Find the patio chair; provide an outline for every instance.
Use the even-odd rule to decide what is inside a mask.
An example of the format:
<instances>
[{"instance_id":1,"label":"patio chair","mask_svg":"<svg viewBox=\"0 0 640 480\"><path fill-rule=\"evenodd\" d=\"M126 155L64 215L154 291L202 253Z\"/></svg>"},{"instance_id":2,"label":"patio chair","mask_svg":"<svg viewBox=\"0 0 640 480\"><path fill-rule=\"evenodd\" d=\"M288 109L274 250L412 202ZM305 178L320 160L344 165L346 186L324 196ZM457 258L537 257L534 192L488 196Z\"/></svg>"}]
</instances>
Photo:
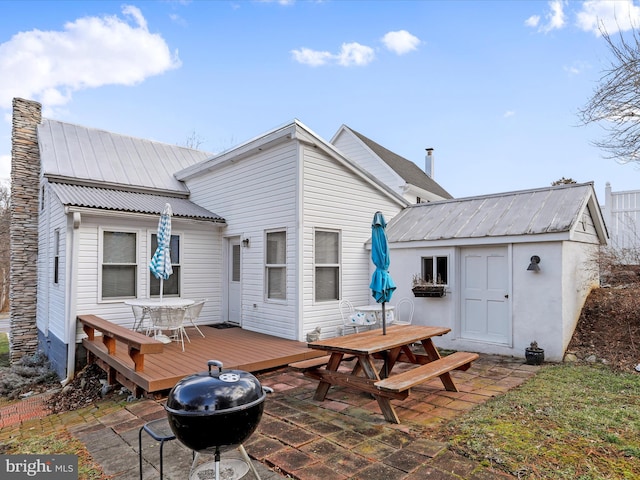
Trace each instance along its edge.
<instances>
[{"instance_id":1,"label":"patio chair","mask_svg":"<svg viewBox=\"0 0 640 480\"><path fill-rule=\"evenodd\" d=\"M146 308L141 306L133 305L131 306L134 317L133 331L141 331L148 320L148 313ZM147 325L147 332L149 328L149 325Z\"/></svg>"},{"instance_id":2,"label":"patio chair","mask_svg":"<svg viewBox=\"0 0 640 480\"><path fill-rule=\"evenodd\" d=\"M170 332L168 338L172 341L180 341L184 352L184 337L190 344L190 340L184 328L184 323L186 311L186 307L165 306L149 307L149 313L153 328L155 337L162 341L161 335L166 331Z\"/></svg>"},{"instance_id":3,"label":"patio chair","mask_svg":"<svg viewBox=\"0 0 640 480\"><path fill-rule=\"evenodd\" d=\"M204 304L208 299L201 299L197 300L186 308L185 317L185 322L187 321L191 323L191 324L198 332L202 337L206 337L205 336L196 324L195 321L198 319Z\"/></svg>"},{"instance_id":4,"label":"patio chair","mask_svg":"<svg viewBox=\"0 0 640 480\"><path fill-rule=\"evenodd\" d=\"M394 313L394 317L392 323L398 325L410 325L412 322L415 307L413 301L406 297L399 300L395 306Z\"/></svg>"},{"instance_id":5,"label":"patio chair","mask_svg":"<svg viewBox=\"0 0 640 480\"><path fill-rule=\"evenodd\" d=\"M343 322L343 326L342 335L345 335L347 329L353 329L354 333L358 333L359 328L365 329L369 327L369 325L365 325L365 314L356 312L351 302L345 299L344 299L339 302L339 307Z\"/></svg>"}]
</instances>

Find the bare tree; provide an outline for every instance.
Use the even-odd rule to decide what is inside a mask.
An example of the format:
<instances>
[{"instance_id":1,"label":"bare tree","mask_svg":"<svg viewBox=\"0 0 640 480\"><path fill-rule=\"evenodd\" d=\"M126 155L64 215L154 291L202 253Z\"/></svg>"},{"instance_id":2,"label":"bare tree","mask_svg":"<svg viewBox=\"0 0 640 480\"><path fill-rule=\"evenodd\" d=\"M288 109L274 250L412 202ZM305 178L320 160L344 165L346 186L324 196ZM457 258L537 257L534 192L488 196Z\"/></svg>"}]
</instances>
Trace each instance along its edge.
<instances>
[{"instance_id":1,"label":"bare tree","mask_svg":"<svg viewBox=\"0 0 640 480\"><path fill-rule=\"evenodd\" d=\"M188 148L197 150L204 142L204 140L194 129L188 137L187 137L183 146L187 147Z\"/></svg>"},{"instance_id":2,"label":"bare tree","mask_svg":"<svg viewBox=\"0 0 640 480\"><path fill-rule=\"evenodd\" d=\"M10 189L5 185L0 183L0 311L5 311L9 305L9 288L10 266L10 240L9 236L10 226Z\"/></svg>"},{"instance_id":3,"label":"bare tree","mask_svg":"<svg viewBox=\"0 0 640 480\"><path fill-rule=\"evenodd\" d=\"M604 70L599 85L595 90L585 107L578 111L578 115L584 125L598 123L608 132L603 140L592 143L606 152L605 157L615 159L621 163L640 162L640 32L634 27L626 38L620 31L615 42L602 26L600 31L613 57L610 67Z\"/></svg>"}]
</instances>

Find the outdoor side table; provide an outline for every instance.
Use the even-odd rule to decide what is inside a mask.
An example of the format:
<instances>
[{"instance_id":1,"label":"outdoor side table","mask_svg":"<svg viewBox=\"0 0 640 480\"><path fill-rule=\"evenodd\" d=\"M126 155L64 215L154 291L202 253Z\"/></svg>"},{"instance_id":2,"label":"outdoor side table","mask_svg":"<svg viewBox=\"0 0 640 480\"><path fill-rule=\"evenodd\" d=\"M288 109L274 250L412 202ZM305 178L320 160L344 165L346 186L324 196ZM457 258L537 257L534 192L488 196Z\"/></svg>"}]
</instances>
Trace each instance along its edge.
<instances>
[{"instance_id":1,"label":"outdoor side table","mask_svg":"<svg viewBox=\"0 0 640 480\"><path fill-rule=\"evenodd\" d=\"M171 429L167 418L161 418L147 423L142 426L139 431L139 458L140 480L143 480L143 468L142 445L142 432L144 431L148 434L155 440L160 442L160 451L159 449L160 457L160 479L162 480L163 476L163 447L165 442L173 440L176 438Z\"/></svg>"}]
</instances>

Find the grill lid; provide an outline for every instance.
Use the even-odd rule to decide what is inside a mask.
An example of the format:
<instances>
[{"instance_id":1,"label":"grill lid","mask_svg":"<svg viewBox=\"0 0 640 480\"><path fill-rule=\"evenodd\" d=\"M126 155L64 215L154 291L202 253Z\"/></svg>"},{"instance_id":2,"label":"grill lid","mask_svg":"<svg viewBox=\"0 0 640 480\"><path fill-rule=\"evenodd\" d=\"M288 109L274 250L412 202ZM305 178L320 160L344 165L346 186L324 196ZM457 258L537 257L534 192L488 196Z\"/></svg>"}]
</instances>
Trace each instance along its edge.
<instances>
[{"instance_id":1,"label":"grill lid","mask_svg":"<svg viewBox=\"0 0 640 480\"><path fill-rule=\"evenodd\" d=\"M168 396L165 408L169 413L178 414L213 415L224 412L228 412L239 408L245 408L251 404L263 401L265 394L261 385L257 378L248 372L239 370L223 370L222 362L215 360L210 360L207 364L209 370L182 378L171 390ZM218 367L217 371L211 368Z\"/></svg>"}]
</instances>

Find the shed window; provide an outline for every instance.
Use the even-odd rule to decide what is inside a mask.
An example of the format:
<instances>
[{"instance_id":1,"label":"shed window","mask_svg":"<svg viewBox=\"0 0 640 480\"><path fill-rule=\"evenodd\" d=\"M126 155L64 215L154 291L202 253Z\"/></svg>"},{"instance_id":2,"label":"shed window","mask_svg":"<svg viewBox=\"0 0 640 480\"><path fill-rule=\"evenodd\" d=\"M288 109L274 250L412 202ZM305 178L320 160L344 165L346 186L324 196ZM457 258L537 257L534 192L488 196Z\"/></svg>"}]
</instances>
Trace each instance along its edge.
<instances>
[{"instance_id":1,"label":"shed window","mask_svg":"<svg viewBox=\"0 0 640 480\"><path fill-rule=\"evenodd\" d=\"M58 285L59 281L59 273L60 251L60 230L55 228L54 233L54 253L53 257L54 261L53 270L54 268L53 275L53 283Z\"/></svg>"},{"instance_id":2,"label":"shed window","mask_svg":"<svg viewBox=\"0 0 640 480\"><path fill-rule=\"evenodd\" d=\"M101 280L102 298L107 299L132 297L136 297L137 259L137 237L136 233L105 231L103 233Z\"/></svg>"},{"instance_id":3,"label":"shed window","mask_svg":"<svg viewBox=\"0 0 640 480\"><path fill-rule=\"evenodd\" d=\"M448 284L448 257L444 256L434 256L430 257L422 257L422 276L425 281L429 283L441 284L445 285Z\"/></svg>"},{"instance_id":4,"label":"shed window","mask_svg":"<svg viewBox=\"0 0 640 480\"><path fill-rule=\"evenodd\" d=\"M323 301L338 300L340 293L340 232L330 231L316 230L314 242L315 254L314 258L315 264L315 301Z\"/></svg>"},{"instance_id":5,"label":"shed window","mask_svg":"<svg viewBox=\"0 0 640 480\"><path fill-rule=\"evenodd\" d=\"M266 253L266 295L268 299L282 300L286 300L286 231L267 232L266 239L267 246Z\"/></svg>"},{"instance_id":6,"label":"shed window","mask_svg":"<svg viewBox=\"0 0 640 480\"><path fill-rule=\"evenodd\" d=\"M170 248L170 255L172 268L173 272L168 279L163 280L163 296L180 296L180 235L171 235ZM159 297L160 287L160 279L156 278L150 270L148 270L150 277L150 297ZM151 254L148 261L150 261L157 248L157 234L151 234Z\"/></svg>"}]
</instances>

